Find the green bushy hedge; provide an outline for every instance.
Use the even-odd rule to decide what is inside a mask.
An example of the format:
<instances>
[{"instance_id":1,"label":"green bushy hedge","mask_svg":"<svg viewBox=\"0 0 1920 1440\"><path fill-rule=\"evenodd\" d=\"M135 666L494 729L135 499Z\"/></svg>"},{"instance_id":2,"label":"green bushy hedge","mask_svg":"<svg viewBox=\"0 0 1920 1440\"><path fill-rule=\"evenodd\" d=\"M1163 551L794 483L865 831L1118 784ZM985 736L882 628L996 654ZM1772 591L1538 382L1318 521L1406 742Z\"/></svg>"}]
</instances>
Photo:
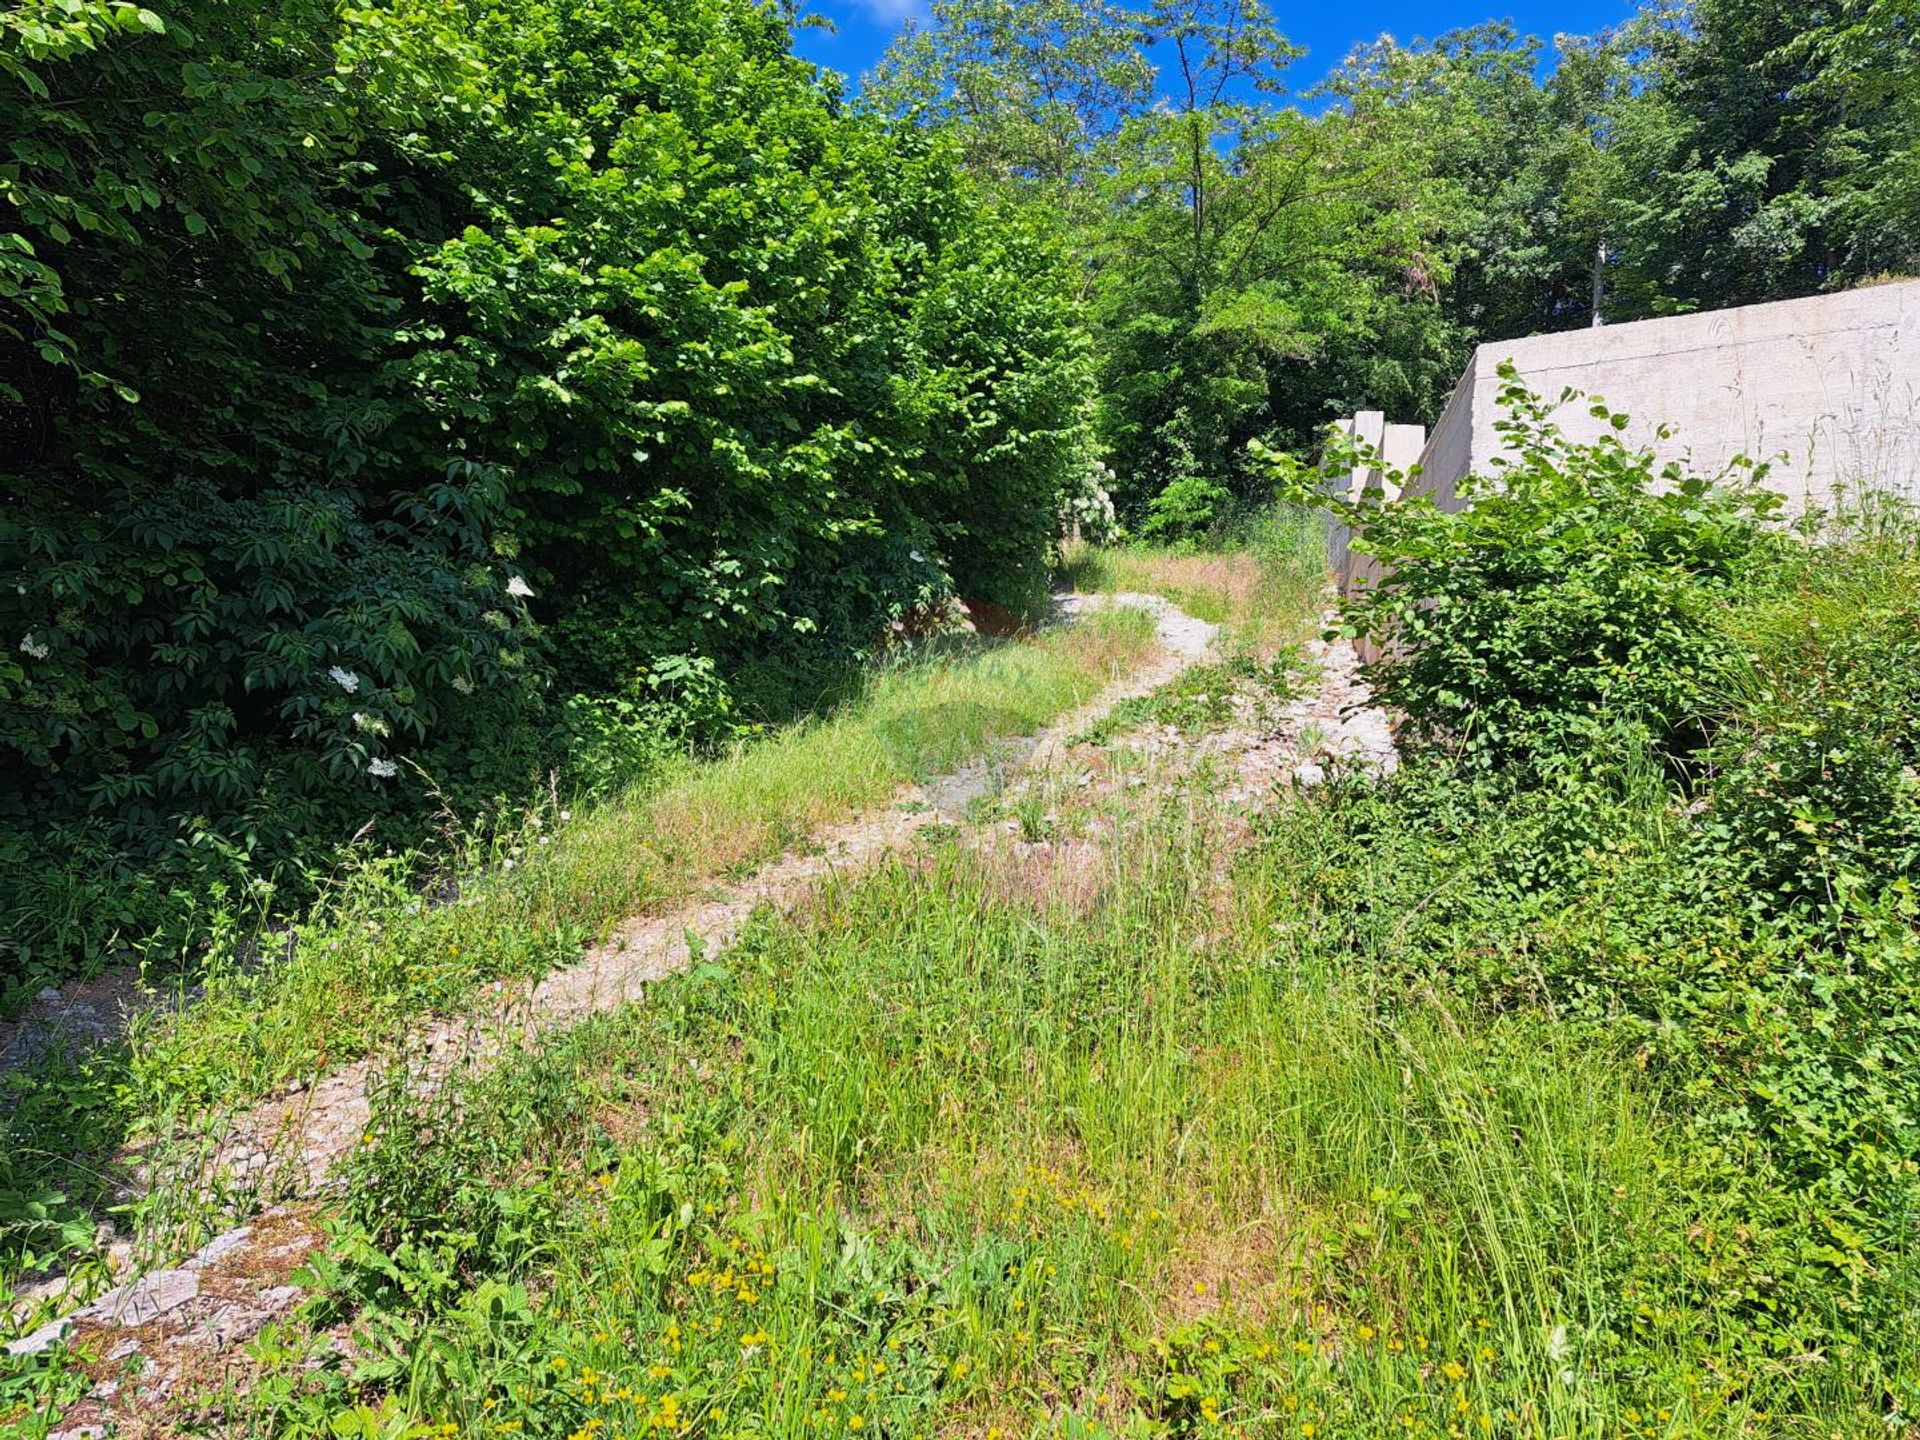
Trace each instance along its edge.
<instances>
[{"instance_id":1,"label":"green bushy hedge","mask_svg":"<svg viewBox=\"0 0 1920 1440\"><path fill-rule=\"evenodd\" d=\"M383 3L33 0L0 17L0 116L14 144L0 171L15 216L0 252L0 772L0 958L86 950L151 931L190 895L276 871L290 886L357 828L404 839L443 801L468 812L561 764L566 743L678 705L723 715L728 681L757 671L762 702L868 647L891 619L959 593L1018 607L1040 594L1060 489L1087 463L1088 361L1047 244L979 199L942 143L846 113L831 85L791 54L785 12L745 0L387 0ZM645 738L618 734L615 752L644 754Z\"/></svg>"},{"instance_id":2,"label":"green bushy hedge","mask_svg":"<svg viewBox=\"0 0 1920 1440\"><path fill-rule=\"evenodd\" d=\"M1342 795L1309 903L1380 972L1465 992L1491 1008L1538 1007L1635 1057L1661 1085L1683 1130L1698 1218L1681 1250L1624 1282L1616 1324L1623 1333L1692 1318L1716 1328L1709 1340L1773 1370L1822 1354L1876 1357L1892 1384L1911 1382L1920 1288L1912 1230L1920 1203L1920 726L1920 516L1882 502L1788 528L1745 474L1707 480L1615 443L1573 444L1552 424L1549 407L1510 384L1506 428L1516 460L1466 485L1474 504L1448 515L1424 497L1346 513L1385 573L1344 605L1346 625L1386 646L1370 676L1402 712L1408 763L1389 785ZM1281 466L1296 490L1311 478Z\"/></svg>"}]
</instances>

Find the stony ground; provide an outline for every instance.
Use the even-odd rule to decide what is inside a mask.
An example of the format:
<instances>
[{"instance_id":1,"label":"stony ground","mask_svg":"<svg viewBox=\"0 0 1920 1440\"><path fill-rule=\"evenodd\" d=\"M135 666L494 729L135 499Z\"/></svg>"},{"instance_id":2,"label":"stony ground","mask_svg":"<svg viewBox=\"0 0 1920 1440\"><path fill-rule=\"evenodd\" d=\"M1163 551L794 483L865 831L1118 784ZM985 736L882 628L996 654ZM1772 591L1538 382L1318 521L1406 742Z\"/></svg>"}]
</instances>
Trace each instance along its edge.
<instances>
[{"instance_id":1,"label":"stony ground","mask_svg":"<svg viewBox=\"0 0 1920 1440\"><path fill-rule=\"evenodd\" d=\"M1212 697L1215 722L1196 727L1151 720L1099 741L1089 734L1122 703L1150 696L1209 658L1216 630L1155 595L1073 596L1060 600L1063 620L1104 604L1138 605L1154 614L1160 651L1152 661L1046 731L948 776L902 791L888 808L864 814L698 903L628 923L578 962L529 987L494 986L485 1009L424 1024L403 1046L426 1084L486 1060L505 1043L640 1000L647 985L725 947L756 911L797 912L825 885L907 853L929 827L944 827L994 856L1012 885L1044 904L1084 904L1097 892L1104 847L1118 842L1127 819L1183 789L1200 795L1227 857L1250 832L1250 817L1289 786L1315 786L1342 769L1391 770L1396 758L1387 718L1371 706L1353 651L1343 642L1310 642L1285 700L1253 685ZM338 1165L367 1129L367 1079L392 1057L378 1055L231 1118L223 1139L197 1174L136 1172L142 1185L218 1185L239 1224L178 1263L149 1271L9 1344L17 1354L84 1336L112 1372L49 1440L142 1433L176 1390L205 1376L208 1362L294 1309L304 1293L290 1278L322 1239L316 1224ZM29 1024L60 1034L60 1002L53 998ZM35 1298L57 1305L61 1281Z\"/></svg>"}]
</instances>

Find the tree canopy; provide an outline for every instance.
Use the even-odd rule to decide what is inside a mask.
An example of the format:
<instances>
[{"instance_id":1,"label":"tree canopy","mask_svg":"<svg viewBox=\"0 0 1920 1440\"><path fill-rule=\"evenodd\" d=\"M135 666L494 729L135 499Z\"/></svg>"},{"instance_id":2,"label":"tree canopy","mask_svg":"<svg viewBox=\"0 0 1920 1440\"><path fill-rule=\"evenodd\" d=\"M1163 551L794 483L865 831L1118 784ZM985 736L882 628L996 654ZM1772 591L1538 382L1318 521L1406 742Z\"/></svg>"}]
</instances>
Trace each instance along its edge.
<instances>
[{"instance_id":1,"label":"tree canopy","mask_svg":"<svg viewBox=\"0 0 1920 1440\"><path fill-rule=\"evenodd\" d=\"M1198 533L1260 491L1240 460L1248 438L1301 446L1327 420L1361 405L1432 416L1472 344L1488 339L1813 293L1920 267L1920 24L1910 0L1846 0L1793 12L1744 0L1657 0L1614 32L1547 43L1492 22L1405 44L1386 38L1358 48L1306 94L1288 95L1299 55L1259 0L1158 0L1142 5L1057 6L996 0L936 0L927 25L910 27L867 80L865 104L957 138L969 166L1066 233L1081 264L1101 367L1100 428L1124 518L1148 532Z\"/></svg>"},{"instance_id":2,"label":"tree canopy","mask_svg":"<svg viewBox=\"0 0 1920 1440\"><path fill-rule=\"evenodd\" d=\"M564 757L575 721L595 734L624 715L791 709L901 618L961 594L1020 609L1044 593L1059 492L1091 463L1087 350L1058 252L1032 217L1003 213L964 172L949 140L849 113L834 81L792 56L788 18L749 0L388 0L384 3L34 0L0 18L8 245L0 249L0 346L5 644L0 654L0 879L20 950L143 929L178 885L288 883L361 825L400 839L447 801L463 813L524 791Z\"/></svg>"}]
</instances>

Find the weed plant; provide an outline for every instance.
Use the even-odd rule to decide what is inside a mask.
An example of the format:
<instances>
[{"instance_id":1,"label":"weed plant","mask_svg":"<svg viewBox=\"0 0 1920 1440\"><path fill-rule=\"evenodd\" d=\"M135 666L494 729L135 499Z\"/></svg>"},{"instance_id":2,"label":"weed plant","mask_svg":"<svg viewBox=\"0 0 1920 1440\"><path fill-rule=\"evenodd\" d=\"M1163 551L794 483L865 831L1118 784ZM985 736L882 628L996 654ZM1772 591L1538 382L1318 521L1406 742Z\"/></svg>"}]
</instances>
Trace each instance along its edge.
<instances>
[{"instance_id":1,"label":"weed plant","mask_svg":"<svg viewBox=\"0 0 1920 1440\"><path fill-rule=\"evenodd\" d=\"M1336 926L1302 919L1295 882L1314 871L1330 801L1303 801L1223 891L1206 834L1179 800L1146 816L1115 850L1100 909L1085 917L1006 896L960 848L836 892L804 923L766 923L725 959L670 982L651 1001L429 1097L400 1070L382 1086L339 1235L316 1271L319 1322L358 1317L351 1361L328 1349L286 1349L280 1384L220 1398L268 1434L330 1434L346 1420L466 1434L934 1435L1637 1435L1864 1434L1884 1375L1861 1348L1794 1362L1753 1353L1670 1262L1705 1222L1692 1139L1631 1051L1536 1010L1491 1016L1367 969Z\"/></svg>"}]
</instances>

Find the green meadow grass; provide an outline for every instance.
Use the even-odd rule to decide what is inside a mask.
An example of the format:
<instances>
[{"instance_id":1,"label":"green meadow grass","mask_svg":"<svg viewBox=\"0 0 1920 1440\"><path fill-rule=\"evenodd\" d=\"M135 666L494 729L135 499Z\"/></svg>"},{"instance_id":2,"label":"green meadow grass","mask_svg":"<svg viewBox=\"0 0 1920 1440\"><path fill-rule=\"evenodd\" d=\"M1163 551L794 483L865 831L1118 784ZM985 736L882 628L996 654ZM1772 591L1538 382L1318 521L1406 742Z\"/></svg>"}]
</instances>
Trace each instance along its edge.
<instances>
[{"instance_id":1,"label":"green meadow grass","mask_svg":"<svg viewBox=\"0 0 1920 1440\"><path fill-rule=\"evenodd\" d=\"M358 1314L361 1376L286 1337L268 1357L289 1380L218 1399L262 1434L329 1434L353 1415L382 1434L777 1437L1428 1436L1858 1436L1873 1432L1871 1369L1756 1367L1723 1338L1683 1322L1639 1325L1621 1307L1662 1305L1662 1252L1702 1219L1676 1135L1629 1057L1535 1014L1473 1019L1440 996L1388 988L1291 924L1288 874L1312 861L1313 815L1283 820L1266 845L1223 878L1190 794L1138 817L1107 855L1097 904L1076 910L1006 890L987 861L954 845L835 891L808 917L765 923L731 953L655 990L644 1007L601 1019L424 1100L402 1066L378 1090L374 1139L355 1162L348 1222L319 1273L335 1315Z\"/></svg>"},{"instance_id":2,"label":"green meadow grass","mask_svg":"<svg viewBox=\"0 0 1920 1440\"><path fill-rule=\"evenodd\" d=\"M828 716L771 733L719 757L676 761L621 798L568 811L552 801L531 804L512 834L480 844L454 834L437 856L365 856L319 909L287 931L263 931L255 917L236 911L224 916L213 952L198 963L190 1002L141 1017L126 1044L8 1074L0 1098L0 1300L9 1275L59 1264L83 1293L110 1283L92 1239L97 1218L115 1199L114 1153L132 1136L151 1139L148 1158L190 1164L191 1152L210 1149L230 1108L364 1054L432 1012L457 1010L486 981L535 976L570 961L624 917L667 909L891 797L900 786L953 768L1087 700L1153 650L1153 623L1142 611L1120 610L1018 642L955 647L877 668L863 694ZM221 1198L156 1186L120 1218L156 1256L217 1224ZM429 863L448 878L443 887L420 884Z\"/></svg>"},{"instance_id":3,"label":"green meadow grass","mask_svg":"<svg viewBox=\"0 0 1920 1440\"><path fill-rule=\"evenodd\" d=\"M1538 805L1447 786L1416 761L1389 787L1347 781L1278 797L1254 830L1222 811L1209 762L1159 787L1087 789L1059 774L1001 802L1013 823L966 837L941 828L864 878L839 881L797 915L761 915L730 950L649 988L642 1002L476 1060L446 1084L427 1084L426 1057L399 1053L374 1076L369 1134L348 1165L303 1313L170 1402L167 1423L190 1433L275 1436L976 1440L1467 1440L1845 1440L1914 1434L1920 1363L1911 1281L1885 1264L1851 1297L1818 1254L1761 1230L1799 1203L1759 1142L1731 1150L1714 1122L1766 1098L1739 1066L1676 1067L1632 1017L1556 1004L1546 978L1476 988L1478 966L1504 978L1606 937L1581 928L1594 896L1499 874L1539 838ZM474 915L369 901L325 933L375 956L407 934L430 970L439 944L536 943L545 924L632 909L633 885L608 875L635 833L665 837L632 872L688 887L797 842L834 816L1055 713L1146 644L1140 621L1125 621L879 683L859 708L696 768L492 858ZM1082 586L1166 589L1227 626L1235 684L1287 684L1282 655L1319 610L1302 539L1235 560L1135 551L1074 556ZM1665 866L1677 815L1651 770L1581 815L1621 865ZM403 977L379 1006L364 964L317 949L315 994L349 973L365 1045L435 998ZM1196 734L1222 721L1173 682L1138 711ZM1123 720L1092 731L1085 769L1135 775ZM1761 660L1797 644L1786 611L1741 620L1781 636ZM321 1035L341 1012L314 1005L287 1035ZM1026 862L1072 855L1071 885ZM486 958L452 992L512 967ZM1787 1311L1825 1293L1832 1313Z\"/></svg>"},{"instance_id":4,"label":"green meadow grass","mask_svg":"<svg viewBox=\"0 0 1920 1440\"><path fill-rule=\"evenodd\" d=\"M459 852L457 901L427 906L414 889L418 857L371 861L343 886L336 901L274 944L281 955L263 966L234 963L246 943L237 936L217 954L194 1004L166 1015L136 1033L130 1070L135 1087L154 1098L199 1104L240 1101L361 1054L422 1013L457 1005L477 984L496 978L534 976L567 961L623 918L659 911L809 840L823 828L888 799L901 786L949 770L1007 738L1031 733L1138 663L1153 645L1153 622L1141 611L1120 609L1040 638L879 671L863 696L823 719L788 727L717 758L674 763L622 798L565 815L551 804L530 809L523 827L481 852Z\"/></svg>"},{"instance_id":5,"label":"green meadow grass","mask_svg":"<svg viewBox=\"0 0 1920 1440\"><path fill-rule=\"evenodd\" d=\"M1107 592L1128 591L1161 594L1194 616L1225 627L1222 649L1264 660L1304 638L1321 612L1326 581L1324 519L1320 514L1291 507L1276 507L1249 518L1233 546L1211 549L1134 544L1110 548L1071 546L1065 558L1064 578L1078 590Z\"/></svg>"}]
</instances>

